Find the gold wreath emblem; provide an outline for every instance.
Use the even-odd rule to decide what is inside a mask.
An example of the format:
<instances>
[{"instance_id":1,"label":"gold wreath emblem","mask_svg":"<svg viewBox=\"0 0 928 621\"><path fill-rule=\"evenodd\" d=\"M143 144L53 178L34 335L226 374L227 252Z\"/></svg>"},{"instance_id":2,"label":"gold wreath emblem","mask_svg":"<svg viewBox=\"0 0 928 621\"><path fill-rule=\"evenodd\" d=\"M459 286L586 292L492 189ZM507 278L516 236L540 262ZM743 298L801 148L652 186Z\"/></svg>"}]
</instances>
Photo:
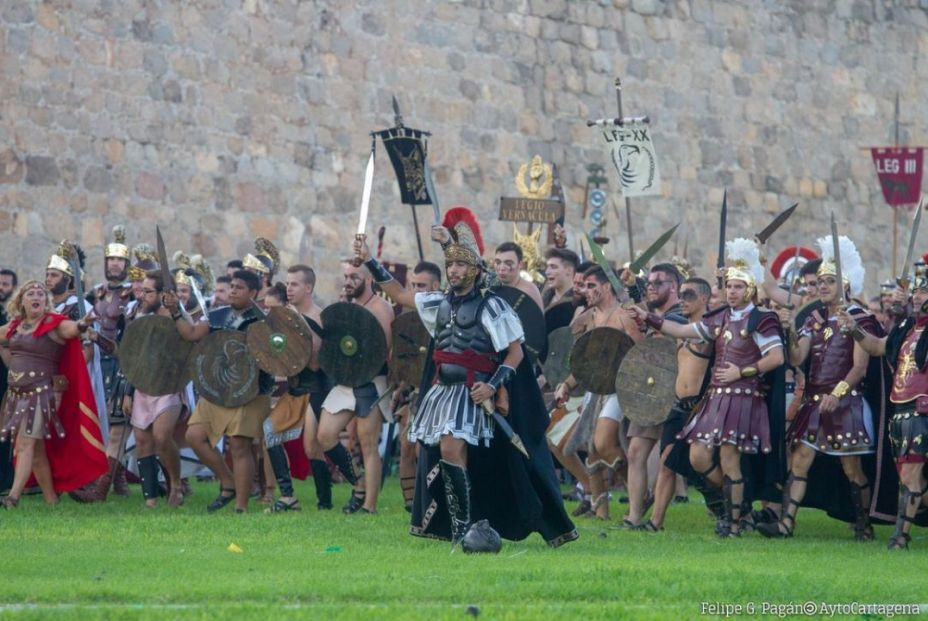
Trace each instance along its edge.
<instances>
[{"instance_id":1,"label":"gold wreath emblem","mask_svg":"<svg viewBox=\"0 0 928 621\"><path fill-rule=\"evenodd\" d=\"M547 198L550 194L553 181L552 167L548 164L544 163L540 156L536 155L532 159L530 163L523 163L520 167L515 179L515 183L518 191L522 197L540 199ZM527 186L524 180L527 172L530 180Z\"/></svg>"}]
</instances>

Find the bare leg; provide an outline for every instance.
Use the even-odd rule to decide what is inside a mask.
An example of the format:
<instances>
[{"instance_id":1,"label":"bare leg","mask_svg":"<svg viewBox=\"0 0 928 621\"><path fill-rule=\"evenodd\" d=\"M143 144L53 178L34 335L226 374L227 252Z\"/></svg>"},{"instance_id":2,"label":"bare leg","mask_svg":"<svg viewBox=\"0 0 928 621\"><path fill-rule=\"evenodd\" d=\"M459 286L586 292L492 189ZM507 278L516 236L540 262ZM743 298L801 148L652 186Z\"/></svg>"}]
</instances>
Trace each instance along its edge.
<instances>
[{"instance_id":1,"label":"bare leg","mask_svg":"<svg viewBox=\"0 0 928 621\"><path fill-rule=\"evenodd\" d=\"M399 471L400 483L405 505L408 509L412 505L414 498L417 447L415 443L409 441L407 437L410 415L408 414L402 417L400 433L398 439L400 448Z\"/></svg>"},{"instance_id":2,"label":"bare leg","mask_svg":"<svg viewBox=\"0 0 928 621\"><path fill-rule=\"evenodd\" d=\"M382 479L382 459L379 452L379 440L384 420L378 407L370 410L368 416L361 418L357 418L357 434L362 454L365 471L364 475L366 494L364 505L364 509L371 513L375 513Z\"/></svg>"},{"instance_id":3,"label":"bare leg","mask_svg":"<svg viewBox=\"0 0 928 621\"><path fill-rule=\"evenodd\" d=\"M15 449L16 459L14 473L14 480L8 495L11 499L18 500L32 472L35 452L35 445L44 441L28 437L24 435L20 435L16 438L15 445Z\"/></svg>"},{"instance_id":4,"label":"bare leg","mask_svg":"<svg viewBox=\"0 0 928 621\"><path fill-rule=\"evenodd\" d=\"M222 455L210 442L204 424L193 424L188 426L185 436L186 441L202 463L211 470L218 479L223 490L235 489L235 482L231 471ZM248 494L246 489L245 497L247 500ZM231 495L223 492L222 495Z\"/></svg>"},{"instance_id":5,"label":"bare leg","mask_svg":"<svg viewBox=\"0 0 928 621\"><path fill-rule=\"evenodd\" d=\"M256 466L252 448L253 438L241 436L231 436L229 440L233 464L233 476L236 499L236 510L246 511Z\"/></svg>"},{"instance_id":6,"label":"bare leg","mask_svg":"<svg viewBox=\"0 0 928 621\"><path fill-rule=\"evenodd\" d=\"M655 443L652 439L637 437L632 437L629 444L627 485L629 494L629 521L637 525L644 516L647 491L647 465L648 457Z\"/></svg>"},{"instance_id":7,"label":"bare leg","mask_svg":"<svg viewBox=\"0 0 928 621\"><path fill-rule=\"evenodd\" d=\"M666 446L661 459L661 463L655 487L654 500L654 505L650 521L655 526L659 529L663 527L666 511L675 493L677 475L663 464L673 447L671 446Z\"/></svg>"},{"instance_id":8,"label":"bare leg","mask_svg":"<svg viewBox=\"0 0 928 621\"><path fill-rule=\"evenodd\" d=\"M174 432L180 412L180 408L164 411L155 421L152 427L154 447L160 462L167 473L169 480L169 494L168 503L172 506L178 506L183 500L180 459L179 450L174 438Z\"/></svg>"}]
</instances>

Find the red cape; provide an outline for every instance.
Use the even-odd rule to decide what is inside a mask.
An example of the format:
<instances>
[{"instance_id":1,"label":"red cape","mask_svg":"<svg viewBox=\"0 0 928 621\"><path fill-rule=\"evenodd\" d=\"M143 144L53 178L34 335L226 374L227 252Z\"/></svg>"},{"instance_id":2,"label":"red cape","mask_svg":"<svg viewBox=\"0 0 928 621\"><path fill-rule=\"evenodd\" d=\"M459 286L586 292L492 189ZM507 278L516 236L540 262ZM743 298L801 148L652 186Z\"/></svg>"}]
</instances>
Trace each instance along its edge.
<instances>
[{"instance_id":1,"label":"red cape","mask_svg":"<svg viewBox=\"0 0 928 621\"><path fill-rule=\"evenodd\" d=\"M75 490L97 479L107 471L108 464L93 393L82 348L78 339L67 339L59 364L58 373L67 377L69 384L58 405L57 415L65 431L65 438L54 436L45 440L47 454L52 474L55 491L61 493ZM49 313L32 335L37 339L55 329L60 323L69 318L55 313ZM7 336L11 335L21 321L16 320L11 323Z\"/></svg>"}]
</instances>

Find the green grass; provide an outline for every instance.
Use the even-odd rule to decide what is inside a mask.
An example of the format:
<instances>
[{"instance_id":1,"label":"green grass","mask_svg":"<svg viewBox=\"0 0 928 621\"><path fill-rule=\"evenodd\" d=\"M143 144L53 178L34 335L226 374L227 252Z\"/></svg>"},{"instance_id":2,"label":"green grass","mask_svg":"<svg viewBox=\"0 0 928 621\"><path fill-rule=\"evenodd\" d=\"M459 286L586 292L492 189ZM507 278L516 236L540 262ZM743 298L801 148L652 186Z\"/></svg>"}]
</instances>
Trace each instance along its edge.
<instances>
[{"instance_id":1,"label":"green grass","mask_svg":"<svg viewBox=\"0 0 928 621\"><path fill-rule=\"evenodd\" d=\"M382 494L379 516L351 516L315 510L311 483L299 483L297 490L307 508L295 514L264 515L255 502L249 515L233 515L230 507L208 516L203 508L215 493L215 484L196 484L196 492L180 510L144 510L137 485L128 499L115 498L103 505L79 505L66 498L56 507L46 507L38 496L24 498L18 510L0 513L0 618L150 619L206 618L419 619L469 619L467 605L479 606L480 619L679 619L700 617L700 602L755 603L759 610L762 602L927 603L928 531L917 530L909 553L890 553L883 549L891 528L877 527L877 542L857 545L846 525L828 520L820 511L802 510L795 539L771 542L752 534L738 540L719 541L700 501L670 507L666 531L657 535L611 529L608 524L580 518L581 539L554 551L536 535L523 542L506 542L499 556L450 555L448 543L409 537L397 481L392 478ZM349 489L343 484L334 488L337 506L347 498ZM242 553L229 552L230 543L240 546ZM620 505L612 504L613 515L621 514Z\"/></svg>"}]
</instances>

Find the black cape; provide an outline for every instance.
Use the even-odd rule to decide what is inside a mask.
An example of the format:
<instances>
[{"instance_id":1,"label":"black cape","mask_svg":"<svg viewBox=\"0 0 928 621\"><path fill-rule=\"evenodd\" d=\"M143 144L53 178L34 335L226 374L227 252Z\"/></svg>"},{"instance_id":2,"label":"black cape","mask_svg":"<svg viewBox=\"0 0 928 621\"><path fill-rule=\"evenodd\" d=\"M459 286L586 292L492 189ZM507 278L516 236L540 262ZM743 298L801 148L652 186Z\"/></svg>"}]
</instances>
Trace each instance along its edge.
<instances>
[{"instance_id":1,"label":"black cape","mask_svg":"<svg viewBox=\"0 0 928 621\"><path fill-rule=\"evenodd\" d=\"M468 472L471 484L472 521L487 519L493 528L505 539L522 540L537 531L550 545L555 546L577 538L578 534L564 507L552 460L544 435L549 419L529 360L525 355L508 387L510 408L507 420L522 440L531 458L527 461L497 426L489 447L468 445ZM446 505L444 485L439 467L440 447L421 445L417 465L417 476L410 531L413 535L451 540L450 517ZM424 395L431 385L435 370L431 360L432 344L430 347L420 395Z\"/></svg>"},{"instance_id":2,"label":"black cape","mask_svg":"<svg viewBox=\"0 0 928 621\"><path fill-rule=\"evenodd\" d=\"M877 442L877 454L861 455L861 466L871 486L872 498L870 512L875 521L894 522L897 503L895 493L898 483L898 478L893 464L888 434L888 426L883 422L889 409L888 397L892 379L883 357L871 357L863 383L863 395L871 410L873 432ZM806 493L801 506L823 510L834 519L850 523L855 522L855 514L851 499L850 483L844 473L838 456L817 453L809 472ZM889 452L889 461L883 461L890 468L878 468L878 457L884 450ZM870 328L876 337L884 336L882 328L874 319ZM807 357L803 370L807 377L810 365Z\"/></svg>"}]
</instances>

